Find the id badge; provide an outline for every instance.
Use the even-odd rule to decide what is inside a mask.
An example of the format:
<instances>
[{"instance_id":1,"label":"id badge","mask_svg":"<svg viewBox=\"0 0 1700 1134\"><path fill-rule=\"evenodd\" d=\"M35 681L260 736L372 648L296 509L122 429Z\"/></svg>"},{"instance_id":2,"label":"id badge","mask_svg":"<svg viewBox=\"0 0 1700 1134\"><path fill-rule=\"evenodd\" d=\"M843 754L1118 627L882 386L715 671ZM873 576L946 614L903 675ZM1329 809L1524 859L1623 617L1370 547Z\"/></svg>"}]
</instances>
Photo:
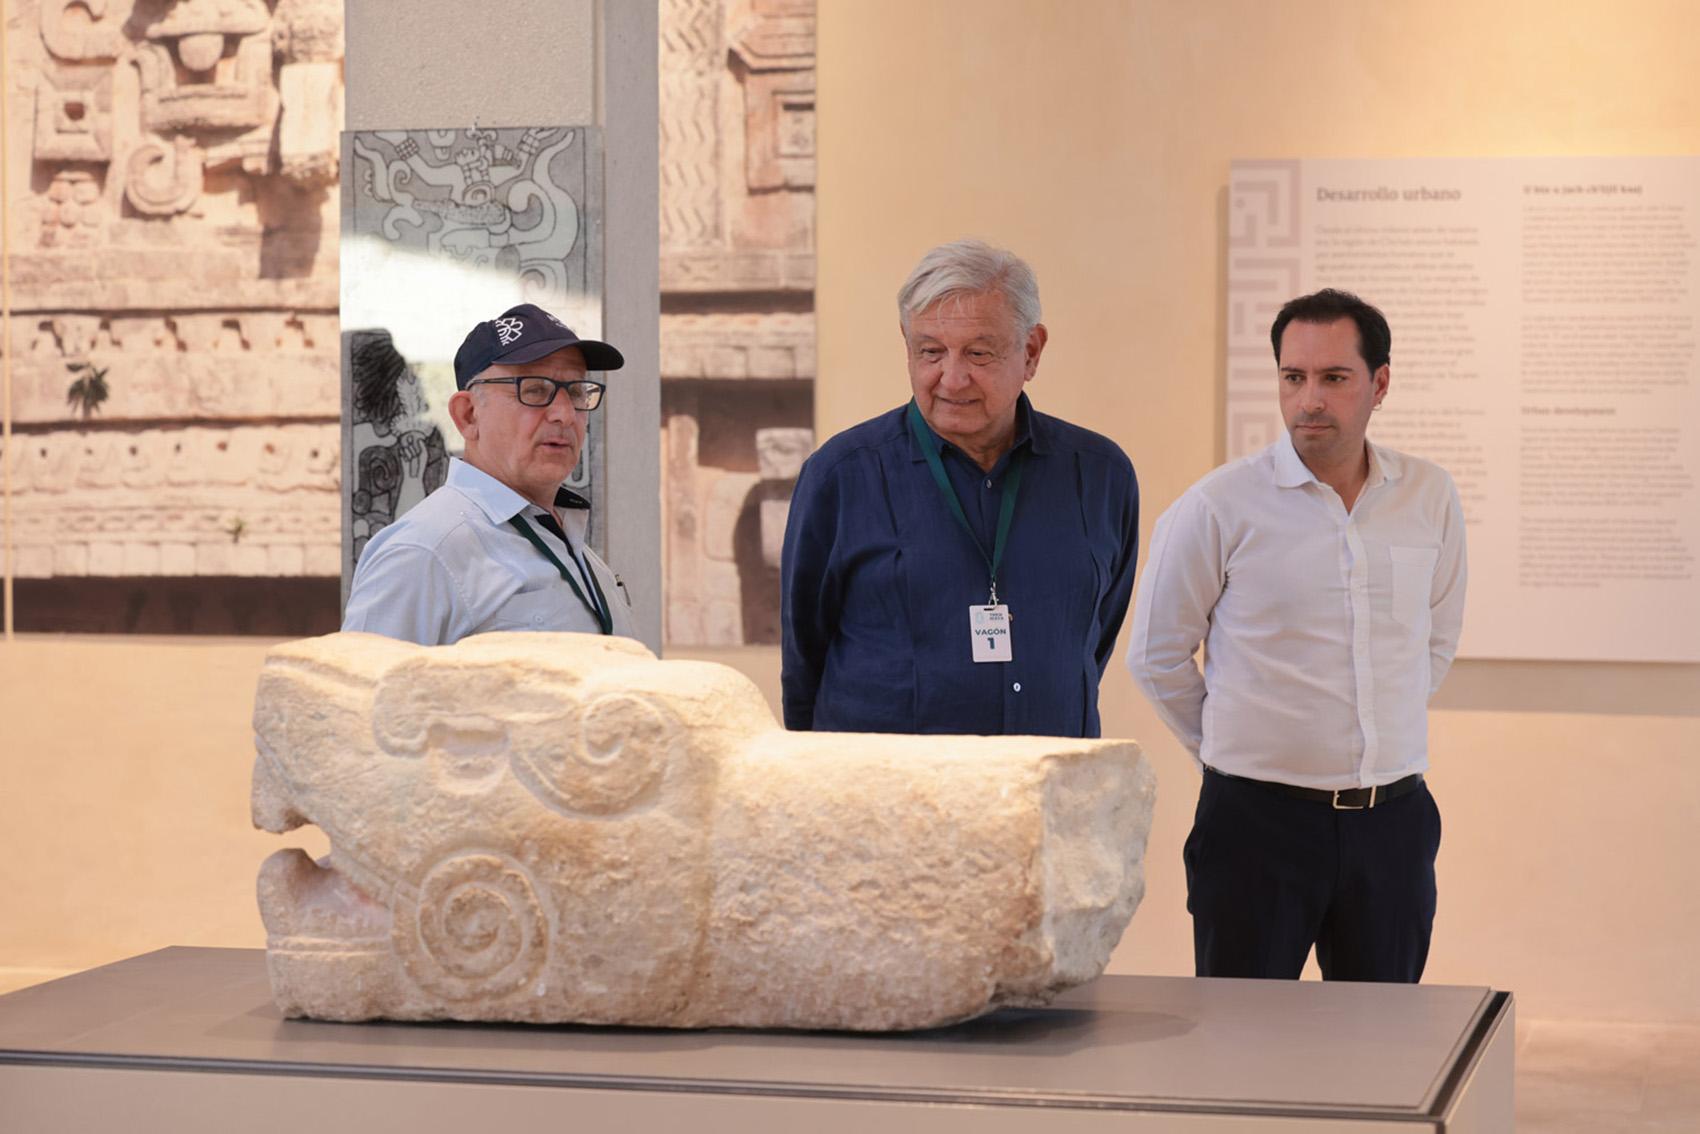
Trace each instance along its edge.
<instances>
[{"instance_id":1,"label":"id badge","mask_svg":"<svg viewBox=\"0 0 1700 1134\"><path fill-rule=\"evenodd\" d=\"M972 647L972 659L975 663L990 662L1008 662L1013 660L1010 630L1011 619L1007 605L999 604L987 606L977 605L970 607L970 620Z\"/></svg>"}]
</instances>

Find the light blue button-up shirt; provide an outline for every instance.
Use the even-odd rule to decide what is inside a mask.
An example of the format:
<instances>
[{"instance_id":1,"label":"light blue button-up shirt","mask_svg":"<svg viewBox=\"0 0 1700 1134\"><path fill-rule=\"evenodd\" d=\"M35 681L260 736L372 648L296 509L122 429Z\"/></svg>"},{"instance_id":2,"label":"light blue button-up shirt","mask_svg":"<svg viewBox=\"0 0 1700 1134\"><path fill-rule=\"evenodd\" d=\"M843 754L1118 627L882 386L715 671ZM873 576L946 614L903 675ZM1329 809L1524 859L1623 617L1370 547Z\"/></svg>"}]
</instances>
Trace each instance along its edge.
<instances>
[{"instance_id":1,"label":"light blue button-up shirt","mask_svg":"<svg viewBox=\"0 0 1700 1134\"><path fill-rule=\"evenodd\" d=\"M452 459L446 483L371 539L357 565L342 630L372 632L425 645L449 644L473 634L492 631L601 631L595 616L551 563L509 522L515 515L540 516L544 511L495 478L458 459ZM572 571L593 571L611 608L614 635L636 637L627 594L607 565L585 545L589 508L574 496L562 507L567 544L533 520L530 525Z\"/></svg>"}]
</instances>

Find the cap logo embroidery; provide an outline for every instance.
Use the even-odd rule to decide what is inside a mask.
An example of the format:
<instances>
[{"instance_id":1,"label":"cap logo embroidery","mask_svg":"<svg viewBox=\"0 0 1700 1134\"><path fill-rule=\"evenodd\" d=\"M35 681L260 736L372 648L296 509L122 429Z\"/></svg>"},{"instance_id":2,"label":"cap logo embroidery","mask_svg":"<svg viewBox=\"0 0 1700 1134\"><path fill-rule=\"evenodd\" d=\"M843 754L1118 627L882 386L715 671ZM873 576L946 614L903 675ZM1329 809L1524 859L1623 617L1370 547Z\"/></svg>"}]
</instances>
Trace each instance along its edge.
<instances>
[{"instance_id":1,"label":"cap logo embroidery","mask_svg":"<svg viewBox=\"0 0 1700 1134\"><path fill-rule=\"evenodd\" d=\"M498 335L502 346L508 345L522 334L524 326L523 320L518 317L504 317L493 321L493 325Z\"/></svg>"}]
</instances>

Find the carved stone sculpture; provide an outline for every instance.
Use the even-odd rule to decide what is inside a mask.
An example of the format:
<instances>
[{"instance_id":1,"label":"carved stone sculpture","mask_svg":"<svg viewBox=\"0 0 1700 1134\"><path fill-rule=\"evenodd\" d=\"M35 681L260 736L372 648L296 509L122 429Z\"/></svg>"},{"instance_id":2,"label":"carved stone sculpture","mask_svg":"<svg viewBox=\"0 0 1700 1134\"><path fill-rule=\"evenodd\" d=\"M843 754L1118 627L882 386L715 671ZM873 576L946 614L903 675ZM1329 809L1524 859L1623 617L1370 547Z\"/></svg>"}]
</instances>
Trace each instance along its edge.
<instances>
[{"instance_id":1,"label":"carved stone sculpture","mask_svg":"<svg viewBox=\"0 0 1700 1134\"><path fill-rule=\"evenodd\" d=\"M285 1015L347 1020L440 1018L671 1026L906 1029L948 1024L1002 1005L1031 1005L1099 974L1143 893L1142 858L1154 793L1153 776L1132 742L1020 737L932 737L789 733L778 728L759 691L735 670L703 662L660 662L636 641L587 635L489 634L431 650L370 635L342 634L284 644L269 654L256 695L253 821L275 833L313 822L329 835L333 851L319 864L297 849L278 852L262 866L258 886L274 998Z\"/></svg>"},{"instance_id":2,"label":"carved stone sculpture","mask_svg":"<svg viewBox=\"0 0 1700 1134\"><path fill-rule=\"evenodd\" d=\"M131 4L123 0L41 0L39 11L41 35L48 50L59 59L75 61L113 59L119 56L126 43L122 28L130 13ZM73 17L70 10L75 7L81 10L82 18Z\"/></svg>"},{"instance_id":3,"label":"carved stone sculpture","mask_svg":"<svg viewBox=\"0 0 1700 1134\"><path fill-rule=\"evenodd\" d=\"M104 163L110 159L112 150L112 74L105 70L79 69L56 72L44 70L36 90L36 118L33 155L36 161Z\"/></svg>"},{"instance_id":4,"label":"carved stone sculpture","mask_svg":"<svg viewBox=\"0 0 1700 1134\"><path fill-rule=\"evenodd\" d=\"M342 92L343 25L340 0L280 0L274 12L273 47L281 62L278 73L280 108L278 139L281 172L288 180L303 186L331 185L337 181L340 131L343 119Z\"/></svg>"}]
</instances>

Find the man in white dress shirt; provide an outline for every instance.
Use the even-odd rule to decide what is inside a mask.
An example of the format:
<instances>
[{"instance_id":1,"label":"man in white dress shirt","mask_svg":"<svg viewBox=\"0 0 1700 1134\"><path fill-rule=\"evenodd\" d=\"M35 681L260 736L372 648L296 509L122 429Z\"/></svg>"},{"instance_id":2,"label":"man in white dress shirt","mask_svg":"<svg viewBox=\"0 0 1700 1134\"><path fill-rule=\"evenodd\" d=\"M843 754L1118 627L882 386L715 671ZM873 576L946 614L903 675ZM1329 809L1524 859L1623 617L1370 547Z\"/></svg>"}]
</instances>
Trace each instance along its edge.
<instances>
[{"instance_id":1,"label":"man in white dress shirt","mask_svg":"<svg viewBox=\"0 0 1700 1134\"><path fill-rule=\"evenodd\" d=\"M1427 766L1427 705L1451 665L1461 627L1466 577L1464 519L1455 486L1442 468L1367 442L1366 424L1389 390L1390 331L1380 312L1350 293L1327 290L1288 302L1271 327L1286 434L1263 451L1216 469L1194 485L1159 519L1137 595L1128 664L1138 684L1205 771L1195 821L1184 851L1198 975L1297 979L1313 945L1324 979L1417 982L1426 963L1434 912L1440 817L1421 775ZM1200 643L1206 648L1202 674L1194 659Z\"/></svg>"},{"instance_id":2,"label":"man in white dress shirt","mask_svg":"<svg viewBox=\"0 0 1700 1134\"><path fill-rule=\"evenodd\" d=\"M585 542L590 504L562 485L577 464L585 442L588 415L599 406L604 386L586 375L623 367L621 352L606 343L582 339L545 310L527 302L473 327L455 358L457 390L447 405L466 446L462 457L451 461L445 484L371 539L359 559L342 627L430 645L449 644L476 633L500 630L573 631L633 636L635 632L623 586Z\"/></svg>"}]
</instances>

